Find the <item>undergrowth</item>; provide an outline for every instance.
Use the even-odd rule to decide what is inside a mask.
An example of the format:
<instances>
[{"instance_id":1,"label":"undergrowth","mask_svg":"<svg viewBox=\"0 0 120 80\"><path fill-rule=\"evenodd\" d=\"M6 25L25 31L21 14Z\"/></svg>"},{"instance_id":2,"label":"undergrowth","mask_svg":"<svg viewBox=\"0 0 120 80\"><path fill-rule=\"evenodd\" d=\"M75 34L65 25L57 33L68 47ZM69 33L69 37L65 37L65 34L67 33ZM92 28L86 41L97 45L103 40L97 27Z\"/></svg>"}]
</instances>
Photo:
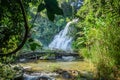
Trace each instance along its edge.
<instances>
[{"instance_id":1,"label":"undergrowth","mask_svg":"<svg viewBox=\"0 0 120 80\"><path fill-rule=\"evenodd\" d=\"M118 0L84 0L84 3L80 10L78 11L77 15L80 19L80 21L77 26L78 30L79 30L77 34L76 35L76 39L73 45L75 49L79 50L79 51L84 58L89 60L92 61L97 68L96 78L100 80L118 80L120 79L119 74L120 76L120 44L119 46L120 40L120 13L119 15L120 9L120 4Z\"/></svg>"}]
</instances>

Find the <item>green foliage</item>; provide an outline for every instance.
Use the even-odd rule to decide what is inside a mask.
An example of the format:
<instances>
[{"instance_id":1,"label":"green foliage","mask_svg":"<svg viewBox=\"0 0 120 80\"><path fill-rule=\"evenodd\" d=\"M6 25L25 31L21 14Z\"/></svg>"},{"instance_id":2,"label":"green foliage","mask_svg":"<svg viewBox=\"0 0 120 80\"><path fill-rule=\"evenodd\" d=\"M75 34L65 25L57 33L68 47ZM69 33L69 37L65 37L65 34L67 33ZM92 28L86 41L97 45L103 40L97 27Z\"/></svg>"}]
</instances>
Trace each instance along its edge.
<instances>
[{"instance_id":1,"label":"green foliage","mask_svg":"<svg viewBox=\"0 0 120 80\"><path fill-rule=\"evenodd\" d=\"M43 10L44 9L48 10L47 11L47 15L50 20L53 21L55 17L55 14L59 15L63 15L63 11L62 10L58 5L58 4L57 0L43 0L44 2L41 1L41 2L38 7L37 12L39 12Z\"/></svg>"},{"instance_id":2,"label":"green foliage","mask_svg":"<svg viewBox=\"0 0 120 80\"><path fill-rule=\"evenodd\" d=\"M61 5L63 10L64 16L69 17L73 16L72 15L72 8L68 2L63 2Z\"/></svg>"},{"instance_id":3,"label":"green foliage","mask_svg":"<svg viewBox=\"0 0 120 80\"><path fill-rule=\"evenodd\" d=\"M79 75L74 79L79 80L81 80L81 76Z\"/></svg>"},{"instance_id":4,"label":"green foliage","mask_svg":"<svg viewBox=\"0 0 120 80\"><path fill-rule=\"evenodd\" d=\"M98 70L98 74L99 78L101 77L106 80L117 80L118 76L115 76L119 74L119 73L115 71L118 70L119 72L120 60L120 47L119 43L120 39L119 32L120 34L120 29L119 25L120 21L120 13L119 15L120 9L119 7L120 5L118 0L93 0L95 1L89 0L85 0L83 5L77 14L77 15L81 20L78 24L77 28L79 29L78 33L76 35L76 41L73 43L75 47L75 49L78 49L81 54L86 58L90 60L96 65Z\"/></svg>"},{"instance_id":5,"label":"green foliage","mask_svg":"<svg viewBox=\"0 0 120 80\"><path fill-rule=\"evenodd\" d=\"M40 50L42 48L42 44L37 40L33 40L35 41L29 42L30 46L30 48L33 52L34 51L37 49L38 46Z\"/></svg>"},{"instance_id":6,"label":"green foliage","mask_svg":"<svg viewBox=\"0 0 120 80\"><path fill-rule=\"evenodd\" d=\"M59 70L60 69L60 65L56 64L51 64L53 65L49 65L50 71L54 72L55 71Z\"/></svg>"},{"instance_id":7,"label":"green foliage","mask_svg":"<svg viewBox=\"0 0 120 80\"><path fill-rule=\"evenodd\" d=\"M61 10L58 6L58 4L57 0L51 0L47 1L49 0L44 0L44 3L45 1L47 11L50 12L50 13L55 15L55 14L59 15L63 15L63 13L62 8Z\"/></svg>"},{"instance_id":8,"label":"green foliage","mask_svg":"<svg viewBox=\"0 0 120 80\"><path fill-rule=\"evenodd\" d=\"M43 45L43 46L47 46L52 40L53 39L55 34L56 34L62 29L63 29L66 23L65 18L61 16L57 15L54 20L54 23L49 20L48 19L46 15L46 10L43 10L39 15L38 13L36 20L35 20L33 28L31 28L30 34L31 32L31 36L33 39L37 39L40 40ZM34 11L33 10L29 11L32 13L30 14L34 14L34 16L31 15L33 20L35 15L34 13ZM30 7L31 8L34 6ZM36 6L35 9L37 8Z\"/></svg>"},{"instance_id":9,"label":"green foliage","mask_svg":"<svg viewBox=\"0 0 120 80\"><path fill-rule=\"evenodd\" d=\"M1 9L0 14L0 44L1 42L0 47L0 53L8 53L14 50L15 50L21 41L22 37L24 33L23 20L20 8L18 7L20 7L16 1L14 1L8 2L7 0L3 1L3 0L0 2L0 11Z\"/></svg>"},{"instance_id":10,"label":"green foliage","mask_svg":"<svg viewBox=\"0 0 120 80\"><path fill-rule=\"evenodd\" d=\"M0 79L3 80L10 80L14 79L14 77L16 73L10 66L11 65L5 65L0 63Z\"/></svg>"},{"instance_id":11,"label":"green foliage","mask_svg":"<svg viewBox=\"0 0 120 80\"><path fill-rule=\"evenodd\" d=\"M39 5L36 12L37 12L37 14L43 10L44 9L46 9L47 10L49 19L53 21L56 14L57 15L62 15L63 11L59 8L58 3L56 0L49 0L51 1L45 0L38 0L30 1L32 0L28 1L30 0L24 1L23 2L21 1L13 1L15 0L10 1L6 0L1 0L3 1L0 1L0 28L1 28L0 33L1 37L0 35L0 44L1 42L0 48L0 52L1 54L5 54L10 53L15 50L15 52L19 50L18 46L19 47L20 47L24 45L24 44L21 45L22 41L23 40L25 40L23 43L26 41L26 37L27 37L28 32L26 32L24 31L24 22L26 27L27 21L23 21L28 17L24 17L24 18L23 20L23 16L25 12L21 12L24 10L21 10L21 4L20 2L24 3L23 4L22 6L27 12L29 9L29 4L38 5ZM26 34L25 35L24 39L23 39L24 33ZM25 28L26 31L28 29L26 28ZM31 48L33 49L32 46Z\"/></svg>"},{"instance_id":12,"label":"green foliage","mask_svg":"<svg viewBox=\"0 0 120 80\"><path fill-rule=\"evenodd\" d=\"M31 27L30 36L31 38L39 40L43 45L44 46L48 45L53 38L54 35L62 29L63 24L65 24L65 20L62 16L58 16L62 14L62 10L60 9L57 1L56 0L52 0L52 2L50 1L51 2L43 0L38 4L37 5L31 4L29 4L30 8L30 17L31 15L29 22L30 20L30 24L32 25ZM51 21L49 21L48 18L51 20ZM54 19L54 23L52 22L50 22L53 21ZM36 49L38 49L37 47ZM53 11L55 12L52 12ZM31 23L32 21L32 24Z\"/></svg>"},{"instance_id":13,"label":"green foliage","mask_svg":"<svg viewBox=\"0 0 120 80\"><path fill-rule=\"evenodd\" d=\"M4 56L5 57L0 57L0 62L6 64L10 63L14 63L16 59L16 55L12 54L14 55L12 55L8 57Z\"/></svg>"},{"instance_id":14,"label":"green foliage","mask_svg":"<svg viewBox=\"0 0 120 80\"><path fill-rule=\"evenodd\" d=\"M44 11L45 5L41 3L38 7L38 8L37 12L41 12L43 9Z\"/></svg>"},{"instance_id":15,"label":"green foliage","mask_svg":"<svg viewBox=\"0 0 120 80\"><path fill-rule=\"evenodd\" d=\"M26 41L27 36L28 38L28 31L25 32L26 31L28 27L26 17L27 19L24 9L24 7L27 13L28 11L27 15L29 12L29 4L39 5L37 10L36 12L37 14L42 11L42 10L46 8L49 13L48 15L49 19L53 21L55 15L61 15L63 13L61 9L58 6L58 4L56 0L26 0L0 0L0 55L4 54L11 53L13 50L13 53L16 53L24 44ZM0 76L0 80L13 80L17 71L14 71L11 67L11 66L5 64L1 64L2 63L9 63L15 59L15 57L5 56L0 56ZM37 48L42 46L41 43L37 43L39 42L32 40L28 40L31 42L29 42L31 50L33 50L33 51ZM25 37L23 40L24 33L26 33L25 36ZM22 40L23 41L24 39L24 41L22 45L21 44ZM27 28L25 27L24 29L24 26L27 26ZM17 47L19 47L19 44L20 48ZM52 3L50 2L52 1ZM45 2L42 2L43 1Z\"/></svg>"},{"instance_id":16,"label":"green foliage","mask_svg":"<svg viewBox=\"0 0 120 80\"><path fill-rule=\"evenodd\" d=\"M18 54L24 52L32 51L36 51L37 50L38 51L42 50L43 46L43 44L39 41L37 40L39 39L33 38L29 38L26 42L24 46L18 53Z\"/></svg>"},{"instance_id":17,"label":"green foliage","mask_svg":"<svg viewBox=\"0 0 120 80\"><path fill-rule=\"evenodd\" d=\"M0 63L0 80L13 80L17 79L17 78L22 76L22 70L21 66L11 66L11 64L8 64L8 65Z\"/></svg>"}]
</instances>

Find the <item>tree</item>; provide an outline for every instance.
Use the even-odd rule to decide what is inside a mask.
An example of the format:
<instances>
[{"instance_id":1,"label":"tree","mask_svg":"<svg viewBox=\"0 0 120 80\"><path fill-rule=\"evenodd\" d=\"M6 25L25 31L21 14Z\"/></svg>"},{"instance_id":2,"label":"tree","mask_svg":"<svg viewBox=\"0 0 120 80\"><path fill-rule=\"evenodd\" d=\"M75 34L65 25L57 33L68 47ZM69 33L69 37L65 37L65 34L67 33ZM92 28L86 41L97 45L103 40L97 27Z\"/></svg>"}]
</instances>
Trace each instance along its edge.
<instances>
[{"instance_id":1,"label":"tree","mask_svg":"<svg viewBox=\"0 0 120 80\"><path fill-rule=\"evenodd\" d=\"M39 4L37 12L38 13L45 9L47 10L47 14L48 18L52 21L54 20L55 15L61 15L63 14L62 10L58 7L58 3L57 0L35 0L33 1L29 0L25 1L19 0L15 1L17 0L10 0L12 1L6 0L1 0L0 5L0 11L1 9L0 18L0 28L1 26L0 35L1 35L0 38L0 44L1 42L0 49L0 56L5 56L15 53L22 48L26 41L28 37L29 29L28 23L27 20L26 11L28 8L29 7L28 4L31 3L35 4L35 3L39 2Z\"/></svg>"},{"instance_id":2,"label":"tree","mask_svg":"<svg viewBox=\"0 0 120 80\"><path fill-rule=\"evenodd\" d=\"M77 34L77 38L75 43L74 44L79 50L83 56L93 62L97 68L97 73L100 79L103 78L103 80L118 80L119 78L118 74L119 76L120 62L120 47L119 43L120 39L119 35L120 31L120 26L119 28L120 20L120 7L119 0L84 0L84 3L80 10L78 11L77 15L80 19L81 20L78 25L79 32Z\"/></svg>"}]
</instances>

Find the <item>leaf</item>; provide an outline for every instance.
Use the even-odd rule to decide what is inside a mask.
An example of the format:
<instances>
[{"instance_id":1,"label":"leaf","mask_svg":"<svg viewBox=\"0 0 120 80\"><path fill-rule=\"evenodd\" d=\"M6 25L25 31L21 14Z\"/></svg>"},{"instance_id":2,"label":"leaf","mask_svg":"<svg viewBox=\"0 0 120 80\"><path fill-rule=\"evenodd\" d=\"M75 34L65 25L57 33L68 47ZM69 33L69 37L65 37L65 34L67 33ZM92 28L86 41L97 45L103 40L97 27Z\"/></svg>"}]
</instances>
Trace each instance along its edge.
<instances>
[{"instance_id":1,"label":"leaf","mask_svg":"<svg viewBox=\"0 0 120 80\"><path fill-rule=\"evenodd\" d=\"M44 3L46 4L40 3L38 7L37 12L39 12L45 9L45 7L47 11L47 15L50 20L53 21L55 17L55 14L59 15L63 15L63 13L62 9L59 8L57 0L44 0Z\"/></svg>"},{"instance_id":2,"label":"leaf","mask_svg":"<svg viewBox=\"0 0 120 80\"><path fill-rule=\"evenodd\" d=\"M36 43L32 43L31 45L30 43L30 48L33 52L37 47Z\"/></svg>"},{"instance_id":3,"label":"leaf","mask_svg":"<svg viewBox=\"0 0 120 80\"><path fill-rule=\"evenodd\" d=\"M30 48L32 51L36 50L37 47L41 48L42 46L43 45L39 42L35 40L34 42L30 43Z\"/></svg>"},{"instance_id":4,"label":"leaf","mask_svg":"<svg viewBox=\"0 0 120 80\"><path fill-rule=\"evenodd\" d=\"M9 2L6 0L0 0L1 5L4 6L10 7L9 6Z\"/></svg>"},{"instance_id":5,"label":"leaf","mask_svg":"<svg viewBox=\"0 0 120 80\"><path fill-rule=\"evenodd\" d=\"M58 6L58 4L57 0L44 0L45 4L48 6L52 7L53 8Z\"/></svg>"},{"instance_id":6,"label":"leaf","mask_svg":"<svg viewBox=\"0 0 120 80\"><path fill-rule=\"evenodd\" d=\"M54 21L55 15L48 10L47 9L47 14L48 18L52 21Z\"/></svg>"},{"instance_id":7,"label":"leaf","mask_svg":"<svg viewBox=\"0 0 120 80\"><path fill-rule=\"evenodd\" d=\"M45 9L45 5L42 3L40 3L38 7L37 12L39 12Z\"/></svg>"},{"instance_id":8,"label":"leaf","mask_svg":"<svg viewBox=\"0 0 120 80\"><path fill-rule=\"evenodd\" d=\"M31 38L27 41L31 42L35 41Z\"/></svg>"},{"instance_id":9,"label":"leaf","mask_svg":"<svg viewBox=\"0 0 120 80\"><path fill-rule=\"evenodd\" d=\"M63 15L63 10L62 9L58 7L57 9L56 7L56 12L54 12L58 15Z\"/></svg>"},{"instance_id":10,"label":"leaf","mask_svg":"<svg viewBox=\"0 0 120 80\"><path fill-rule=\"evenodd\" d=\"M59 15L63 15L63 11L62 10L58 5L58 4L57 0L44 0L46 8L46 9L50 11L50 13Z\"/></svg>"}]
</instances>

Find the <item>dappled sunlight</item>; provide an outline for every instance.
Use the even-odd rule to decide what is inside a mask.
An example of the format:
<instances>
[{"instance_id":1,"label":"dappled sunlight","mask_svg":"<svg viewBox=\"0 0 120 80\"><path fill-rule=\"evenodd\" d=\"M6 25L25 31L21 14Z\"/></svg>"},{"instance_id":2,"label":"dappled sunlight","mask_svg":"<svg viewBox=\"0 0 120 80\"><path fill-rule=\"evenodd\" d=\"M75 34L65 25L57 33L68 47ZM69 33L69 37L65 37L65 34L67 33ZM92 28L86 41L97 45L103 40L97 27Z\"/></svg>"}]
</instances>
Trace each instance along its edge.
<instances>
[{"instance_id":1,"label":"dappled sunlight","mask_svg":"<svg viewBox=\"0 0 120 80\"><path fill-rule=\"evenodd\" d=\"M0 80L120 80L120 0L0 0Z\"/></svg>"},{"instance_id":2,"label":"dappled sunlight","mask_svg":"<svg viewBox=\"0 0 120 80\"><path fill-rule=\"evenodd\" d=\"M85 61L76 61L68 62L64 62L60 61L62 62L56 61L51 61L53 62L50 61L46 61L38 60L34 62L22 63L19 64L24 67L30 66L33 71L45 71L43 70L48 71L55 71L53 70L59 68L57 69L61 68L59 69L71 70L86 71L94 71L95 69L95 68L92 64L92 63Z\"/></svg>"}]
</instances>

